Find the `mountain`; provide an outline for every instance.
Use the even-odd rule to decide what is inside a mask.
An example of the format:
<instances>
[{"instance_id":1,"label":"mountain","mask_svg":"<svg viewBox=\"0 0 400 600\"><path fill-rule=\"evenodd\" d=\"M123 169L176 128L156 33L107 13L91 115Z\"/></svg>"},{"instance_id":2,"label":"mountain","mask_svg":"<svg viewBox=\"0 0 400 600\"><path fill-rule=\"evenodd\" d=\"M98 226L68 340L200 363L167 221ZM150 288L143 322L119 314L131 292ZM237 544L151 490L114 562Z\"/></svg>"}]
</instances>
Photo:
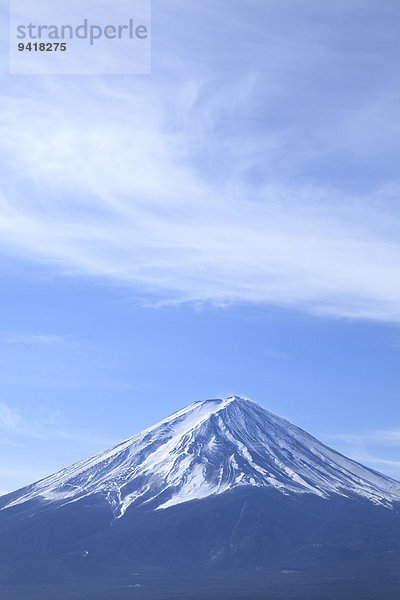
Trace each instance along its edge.
<instances>
[{"instance_id":1,"label":"mountain","mask_svg":"<svg viewBox=\"0 0 400 600\"><path fill-rule=\"evenodd\" d=\"M302 430L250 401L235 397L219 399L196 402L113 448L53 475L14 494L1 504L2 510L31 501L39 501L41 508L45 504L74 502L89 495L100 494L109 502L116 518L122 517L128 509L145 504L158 509L166 508L186 501L203 498L242 486L254 486L275 489L284 494L314 494L323 498L336 494L347 497L357 495L378 504L389 505L394 501L400 501L400 483L358 464L330 449Z\"/></svg>"},{"instance_id":2,"label":"mountain","mask_svg":"<svg viewBox=\"0 0 400 600\"><path fill-rule=\"evenodd\" d=\"M330 449L309 434L253 402L235 396L194 403L113 448L0 499L0 590L2 599L74 598L118 600L128 598L264 598L332 599L342 597L354 598L398 599L400 584L400 483L363 466Z\"/></svg>"}]
</instances>

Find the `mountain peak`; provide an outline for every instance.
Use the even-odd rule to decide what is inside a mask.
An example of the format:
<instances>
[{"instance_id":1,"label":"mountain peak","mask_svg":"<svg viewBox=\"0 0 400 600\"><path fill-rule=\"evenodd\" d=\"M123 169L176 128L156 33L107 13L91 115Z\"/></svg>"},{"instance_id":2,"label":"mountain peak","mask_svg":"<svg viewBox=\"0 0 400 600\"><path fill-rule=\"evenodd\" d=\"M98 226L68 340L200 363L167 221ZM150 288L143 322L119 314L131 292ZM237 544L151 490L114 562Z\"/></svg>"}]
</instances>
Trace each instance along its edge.
<instances>
[{"instance_id":1,"label":"mountain peak","mask_svg":"<svg viewBox=\"0 0 400 600\"><path fill-rule=\"evenodd\" d=\"M244 486L271 488L285 494L312 494L325 498L334 495L363 497L377 504L389 505L394 501L400 501L400 484L345 457L327 447L307 433L284 419L269 412L253 401L235 395L224 399L212 399L195 402L176 412L162 421L103 453L85 460L7 497L2 509L33 500L41 503L66 503L95 494L100 494L110 503L116 517L122 517L130 507L145 505L152 509L166 508L184 502L226 492Z\"/></svg>"},{"instance_id":2,"label":"mountain peak","mask_svg":"<svg viewBox=\"0 0 400 600\"><path fill-rule=\"evenodd\" d=\"M241 397L236 395L232 395L225 398L212 398L204 400L200 400L196 401L182 409L181 410L185 411L189 409L198 405L214 406L218 410L227 406L233 403L249 403L256 404L250 400ZM176 411L179 413L180 411Z\"/></svg>"}]
</instances>

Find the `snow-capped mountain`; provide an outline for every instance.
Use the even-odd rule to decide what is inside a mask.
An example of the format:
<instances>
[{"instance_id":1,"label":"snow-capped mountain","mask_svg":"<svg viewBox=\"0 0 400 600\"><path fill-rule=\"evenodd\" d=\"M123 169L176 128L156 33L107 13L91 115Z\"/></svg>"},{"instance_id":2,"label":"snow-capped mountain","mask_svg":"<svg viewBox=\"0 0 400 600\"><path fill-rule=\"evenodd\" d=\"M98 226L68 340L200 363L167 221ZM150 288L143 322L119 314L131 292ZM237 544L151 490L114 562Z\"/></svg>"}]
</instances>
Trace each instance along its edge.
<instances>
[{"instance_id":1,"label":"snow-capped mountain","mask_svg":"<svg viewBox=\"0 0 400 600\"><path fill-rule=\"evenodd\" d=\"M196 402L113 448L25 488L0 498L0 597L9 600L177 600L233 600L273 598L277 600L366 600L398 600L400 585L400 483L364 467L330 449L299 428L250 401L235 397Z\"/></svg>"},{"instance_id":2,"label":"snow-capped mountain","mask_svg":"<svg viewBox=\"0 0 400 600\"><path fill-rule=\"evenodd\" d=\"M245 486L274 489L285 495L313 494L325 499L334 495L346 497L360 497L385 506L400 500L400 483L361 465L330 449L302 430L251 401L234 396L226 399L216 399L196 402L115 447L96 456L82 461L41 481L3 498L0 507L4 510L32 501L39 501L39 505L50 504L65 505L95 494L103 496L111 506L115 517L120 518L131 508L146 505L152 509L164 509L191 500L204 498Z\"/></svg>"}]
</instances>

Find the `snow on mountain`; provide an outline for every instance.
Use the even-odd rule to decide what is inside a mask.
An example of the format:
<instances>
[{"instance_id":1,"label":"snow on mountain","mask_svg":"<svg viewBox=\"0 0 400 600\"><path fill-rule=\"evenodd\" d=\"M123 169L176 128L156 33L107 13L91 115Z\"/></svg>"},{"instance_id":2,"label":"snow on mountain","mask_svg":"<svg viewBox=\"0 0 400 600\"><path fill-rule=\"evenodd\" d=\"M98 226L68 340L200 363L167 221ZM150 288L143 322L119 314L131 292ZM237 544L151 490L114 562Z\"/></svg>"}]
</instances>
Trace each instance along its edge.
<instances>
[{"instance_id":1,"label":"snow on mountain","mask_svg":"<svg viewBox=\"0 0 400 600\"><path fill-rule=\"evenodd\" d=\"M2 510L33 500L48 503L66 504L94 494L102 494L110 504L116 517L122 517L129 507L152 503L151 508L162 509L190 500L203 498L242 486L274 488L284 494L315 494L325 499L334 494L351 497L355 495L386 506L400 499L400 483L365 467L330 449L302 430L251 401L235 397L196 402L111 449L76 464L8 496Z\"/></svg>"}]
</instances>

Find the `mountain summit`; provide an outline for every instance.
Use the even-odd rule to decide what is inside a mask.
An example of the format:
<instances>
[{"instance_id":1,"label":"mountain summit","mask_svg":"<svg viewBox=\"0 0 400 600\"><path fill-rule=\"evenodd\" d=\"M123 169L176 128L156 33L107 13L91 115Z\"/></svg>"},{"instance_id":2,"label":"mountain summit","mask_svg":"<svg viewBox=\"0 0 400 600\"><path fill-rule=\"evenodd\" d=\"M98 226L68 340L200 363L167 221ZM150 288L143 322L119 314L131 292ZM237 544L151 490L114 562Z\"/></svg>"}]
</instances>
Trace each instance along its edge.
<instances>
[{"instance_id":1,"label":"mountain summit","mask_svg":"<svg viewBox=\"0 0 400 600\"><path fill-rule=\"evenodd\" d=\"M203 498L245 486L274 489L285 495L298 494L311 494L324 498L336 495L347 497L357 496L388 507L394 501L400 501L400 483L365 467L339 454L286 420L271 413L252 401L234 396L226 399L213 399L194 403L111 449L76 464L6 497L0 506L4 510L28 502L36 501L41 508L46 504L63 505L96 494L102 495L111 506L115 517L120 518L129 509L143 505L153 509L163 509L192 500Z\"/></svg>"}]
</instances>

